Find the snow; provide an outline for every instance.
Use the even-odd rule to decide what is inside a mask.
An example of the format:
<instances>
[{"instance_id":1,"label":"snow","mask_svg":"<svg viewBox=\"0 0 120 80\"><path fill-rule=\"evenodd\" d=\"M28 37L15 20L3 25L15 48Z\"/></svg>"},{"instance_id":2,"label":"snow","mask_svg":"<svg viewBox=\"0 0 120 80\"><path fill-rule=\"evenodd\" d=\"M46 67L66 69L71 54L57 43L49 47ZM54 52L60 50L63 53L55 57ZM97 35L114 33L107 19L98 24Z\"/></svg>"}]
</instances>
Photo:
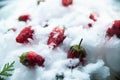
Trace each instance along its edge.
<instances>
[{"instance_id":1,"label":"snow","mask_svg":"<svg viewBox=\"0 0 120 80\"><path fill-rule=\"evenodd\" d=\"M113 5L115 4L119 4L120 2L116 2L112 0L73 0L73 4L68 7L63 7L61 3L61 0L45 0L45 2L41 2L40 5L37 5L36 0L28 0L30 1L22 0L18 0L10 2L7 6L6 6L0 10L0 38L0 70L5 63L15 61L15 69L12 77L7 78L7 80L55 80L55 77L57 73L64 73L65 78L63 79L66 80L92 80L92 76L95 80L101 80L105 79L110 76L110 68L111 68L115 71L120 71L120 62L119 64L120 59L119 54L120 56L120 40L115 36L113 37L109 40L105 37L107 28L111 26L111 25L115 19L120 19L120 15L119 17L120 12L119 5ZM70 64L70 60L68 59L67 58L67 52L71 45L78 44L82 37L83 39L82 46L84 47L87 53L87 65L83 66L80 66L72 70L65 66ZM19 60L19 56L24 52L28 52L29 51L34 51L39 54L43 56L45 59L45 64L44 62L45 67L39 67L37 65L35 69L30 69L22 65ZM52 50L52 49L48 47L47 42L50 32L57 26L61 27L65 27L65 35L67 36L63 42L63 43L59 45L56 49ZM15 39L16 37L19 33L25 26L32 26L32 29L35 29L34 40L30 40L31 44L23 45L16 42ZM19 22L17 19L19 16L26 13L31 15L31 20L27 21L27 23L23 22ZM93 21L89 19L89 14L92 12L97 12L99 15L97 22L93 22ZM91 22L92 22L94 27L90 28L86 25ZM15 32L11 31L6 31L11 28L16 28L17 30ZM73 62L73 64L78 62L77 58ZM46 25L47 23L49 27L42 27Z\"/></svg>"}]
</instances>

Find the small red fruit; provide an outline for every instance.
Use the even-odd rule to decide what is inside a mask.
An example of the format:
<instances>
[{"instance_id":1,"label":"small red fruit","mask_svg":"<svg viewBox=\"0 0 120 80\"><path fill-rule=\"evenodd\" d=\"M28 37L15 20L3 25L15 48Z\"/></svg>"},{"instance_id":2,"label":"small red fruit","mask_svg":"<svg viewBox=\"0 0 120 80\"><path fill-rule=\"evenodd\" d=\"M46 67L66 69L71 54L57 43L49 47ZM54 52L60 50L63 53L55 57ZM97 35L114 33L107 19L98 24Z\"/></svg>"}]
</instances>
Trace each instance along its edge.
<instances>
[{"instance_id":1,"label":"small red fruit","mask_svg":"<svg viewBox=\"0 0 120 80\"><path fill-rule=\"evenodd\" d=\"M21 43L28 43L29 42L28 38L33 39L33 36L34 30L31 29L31 26L27 26L29 27L26 27L20 32L16 38L16 42Z\"/></svg>"},{"instance_id":2,"label":"small red fruit","mask_svg":"<svg viewBox=\"0 0 120 80\"><path fill-rule=\"evenodd\" d=\"M108 28L106 32L107 34L107 36L112 37L114 35L116 35L119 39L120 37L120 20L115 20L111 28Z\"/></svg>"},{"instance_id":3,"label":"small red fruit","mask_svg":"<svg viewBox=\"0 0 120 80\"><path fill-rule=\"evenodd\" d=\"M94 25L92 23L88 23L88 27L92 27Z\"/></svg>"},{"instance_id":4,"label":"small red fruit","mask_svg":"<svg viewBox=\"0 0 120 80\"><path fill-rule=\"evenodd\" d=\"M89 18L94 21L97 21L98 15L97 13L93 12L91 14L90 12Z\"/></svg>"},{"instance_id":5,"label":"small red fruit","mask_svg":"<svg viewBox=\"0 0 120 80\"><path fill-rule=\"evenodd\" d=\"M66 7L72 4L73 2L73 0L62 0L62 5Z\"/></svg>"},{"instance_id":6,"label":"small red fruit","mask_svg":"<svg viewBox=\"0 0 120 80\"><path fill-rule=\"evenodd\" d=\"M83 39L82 38L79 44L80 45L75 45L71 46L69 50L68 49L67 58L69 58L73 59L78 58L79 60L82 64L83 65L84 65L86 56L87 54L85 50L81 45L81 43ZM76 67L79 65L77 64L78 65L74 67Z\"/></svg>"},{"instance_id":7,"label":"small red fruit","mask_svg":"<svg viewBox=\"0 0 120 80\"><path fill-rule=\"evenodd\" d=\"M28 22L26 21L30 20L30 15L26 14L25 15L21 15L18 19L20 21Z\"/></svg>"},{"instance_id":8,"label":"small red fruit","mask_svg":"<svg viewBox=\"0 0 120 80\"><path fill-rule=\"evenodd\" d=\"M64 31L64 29L63 28L55 27L52 31L49 36L49 38L47 42L47 46L48 44L51 48L51 45L54 49L56 47L61 43L62 43L65 38Z\"/></svg>"},{"instance_id":9,"label":"small red fruit","mask_svg":"<svg viewBox=\"0 0 120 80\"><path fill-rule=\"evenodd\" d=\"M115 20L114 23L114 27L119 28L120 26L120 20Z\"/></svg>"},{"instance_id":10,"label":"small red fruit","mask_svg":"<svg viewBox=\"0 0 120 80\"><path fill-rule=\"evenodd\" d=\"M115 33L114 30L113 30L110 28L108 28L106 34L107 32L107 36L112 37L114 34Z\"/></svg>"},{"instance_id":11,"label":"small red fruit","mask_svg":"<svg viewBox=\"0 0 120 80\"><path fill-rule=\"evenodd\" d=\"M32 51L24 53L20 56L20 62L24 65L29 67L33 67L37 65L39 66L43 66L45 59L41 56Z\"/></svg>"}]
</instances>

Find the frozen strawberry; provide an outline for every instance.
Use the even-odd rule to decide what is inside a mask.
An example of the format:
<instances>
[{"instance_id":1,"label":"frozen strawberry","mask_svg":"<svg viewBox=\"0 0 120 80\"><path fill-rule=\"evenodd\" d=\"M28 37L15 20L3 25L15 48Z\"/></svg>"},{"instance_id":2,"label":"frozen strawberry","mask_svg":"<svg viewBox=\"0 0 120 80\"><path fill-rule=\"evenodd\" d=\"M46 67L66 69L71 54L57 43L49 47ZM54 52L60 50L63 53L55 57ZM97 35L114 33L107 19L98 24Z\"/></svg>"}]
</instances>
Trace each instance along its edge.
<instances>
[{"instance_id":1,"label":"frozen strawberry","mask_svg":"<svg viewBox=\"0 0 120 80\"><path fill-rule=\"evenodd\" d=\"M67 58L69 58L73 59L78 58L79 60L82 64L83 66L85 61L86 55L87 55L85 50L81 45L81 43L83 39L82 38L79 44L80 45L75 45L71 46L69 50L68 49ZM78 64L77 63L77 65L78 65Z\"/></svg>"},{"instance_id":2,"label":"frozen strawberry","mask_svg":"<svg viewBox=\"0 0 120 80\"><path fill-rule=\"evenodd\" d=\"M49 36L49 38L47 42L47 45L54 47L53 48L57 47L60 43L62 43L65 38L64 32L64 28L56 27L52 30L52 31Z\"/></svg>"},{"instance_id":3,"label":"frozen strawberry","mask_svg":"<svg viewBox=\"0 0 120 80\"><path fill-rule=\"evenodd\" d=\"M29 27L26 27L20 32L16 38L16 42L21 43L25 44L23 43L29 43L29 39L28 41L29 37L31 39L33 39L33 36L34 30L31 29L31 26L27 26Z\"/></svg>"},{"instance_id":4,"label":"frozen strawberry","mask_svg":"<svg viewBox=\"0 0 120 80\"><path fill-rule=\"evenodd\" d=\"M73 0L62 0L62 5L66 7L72 4L73 2Z\"/></svg>"},{"instance_id":5,"label":"frozen strawberry","mask_svg":"<svg viewBox=\"0 0 120 80\"><path fill-rule=\"evenodd\" d=\"M43 64L45 60L45 59L41 57L43 56L38 55L36 57L37 65L40 66L45 66Z\"/></svg>"},{"instance_id":6,"label":"frozen strawberry","mask_svg":"<svg viewBox=\"0 0 120 80\"><path fill-rule=\"evenodd\" d=\"M120 20L115 20L114 23L114 27L119 28L120 26Z\"/></svg>"},{"instance_id":7,"label":"frozen strawberry","mask_svg":"<svg viewBox=\"0 0 120 80\"><path fill-rule=\"evenodd\" d=\"M28 22L26 21L30 20L30 15L26 14L25 15L21 15L18 19L20 21Z\"/></svg>"},{"instance_id":8,"label":"frozen strawberry","mask_svg":"<svg viewBox=\"0 0 120 80\"><path fill-rule=\"evenodd\" d=\"M88 27L92 27L94 25L92 23L88 23Z\"/></svg>"},{"instance_id":9,"label":"frozen strawberry","mask_svg":"<svg viewBox=\"0 0 120 80\"><path fill-rule=\"evenodd\" d=\"M111 28L108 28L106 32L107 34L107 36L112 37L114 35L116 35L119 39L120 37L120 20L115 20Z\"/></svg>"},{"instance_id":10,"label":"frozen strawberry","mask_svg":"<svg viewBox=\"0 0 120 80\"><path fill-rule=\"evenodd\" d=\"M90 12L89 18L94 21L97 21L98 15L97 13L93 12L91 14Z\"/></svg>"},{"instance_id":11,"label":"frozen strawberry","mask_svg":"<svg viewBox=\"0 0 120 80\"><path fill-rule=\"evenodd\" d=\"M110 28L108 28L106 34L107 32L107 36L112 37L114 34L115 33L114 30L113 30Z\"/></svg>"},{"instance_id":12,"label":"frozen strawberry","mask_svg":"<svg viewBox=\"0 0 120 80\"><path fill-rule=\"evenodd\" d=\"M37 65L39 66L43 66L45 59L41 56L32 51L24 53L20 56L20 62L24 65L29 67L33 67Z\"/></svg>"}]
</instances>

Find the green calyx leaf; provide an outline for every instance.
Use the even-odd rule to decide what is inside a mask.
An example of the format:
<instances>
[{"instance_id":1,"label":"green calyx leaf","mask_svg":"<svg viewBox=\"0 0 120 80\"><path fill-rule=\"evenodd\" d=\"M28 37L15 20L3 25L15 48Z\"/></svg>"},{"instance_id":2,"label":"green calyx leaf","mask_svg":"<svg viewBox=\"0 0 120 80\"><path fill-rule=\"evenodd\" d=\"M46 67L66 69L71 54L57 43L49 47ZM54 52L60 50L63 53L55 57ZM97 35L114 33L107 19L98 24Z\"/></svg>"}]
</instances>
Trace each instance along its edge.
<instances>
[{"instance_id":1,"label":"green calyx leaf","mask_svg":"<svg viewBox=\"0 0 120 80\"><path fill-rule=\"evenodd\" d=\"M80 62L83 62L85 57L87 56L87 54L85 50L81 45L83 39L81 39L79 44L77 45L75 45L71 46L70 51L71 55L72 53L74 57L79 59ZM75 53L75 57L74 55ZM84 63L83 64L84 66Z\"/></svg>"},{"instance_id":2,"label":"green calyx leaf","mask_svg":"<svg viewBox=\"0 0 120 80\"><path fill-rule=\"evenodd\" d=\"M81 52L83 49L84 51L84 48L78 45L73 45L75 46L72 46L73 53L74 51Z\"/></svg>"},{"instance_id":3,"label":"green calyx leaf","mask_svg":"<svg viewBox=\"0 0 120 80\"><path fill-rule=\"evenodd\" d=\"M21 63L26 66L28 66L27 60L28 62L27 56L28 52L23 53L20 57L20 63Z\"/></svg>"},{"instance_id":4,"label":"green calyx leaf","mask_svg":"<svg viewBox=\"0 0 120 80\"><path fill-rule=\"evenodd\" d=\"M14 65L15 61L14 60L11 64L9 63L5 64L1 72L0 71L0 76L5 76L8 77L13 75L10 73L10 72L14 70ZM0 77L0 80L4 80L4 78Z\"/></svg>"},{"instance_id":5,"label":"green calyx leaf","mask_svg":"<svg viewBox=\"0 0 120 80\"><path fill-rule=\"evenodd\" d=\"M75 51L79 53L85 49L81 46L81 44L83 40L84 39L81 39L79 45L73 45L71 48L71 53L74 53Z\"/></svg>"}]
</instances>

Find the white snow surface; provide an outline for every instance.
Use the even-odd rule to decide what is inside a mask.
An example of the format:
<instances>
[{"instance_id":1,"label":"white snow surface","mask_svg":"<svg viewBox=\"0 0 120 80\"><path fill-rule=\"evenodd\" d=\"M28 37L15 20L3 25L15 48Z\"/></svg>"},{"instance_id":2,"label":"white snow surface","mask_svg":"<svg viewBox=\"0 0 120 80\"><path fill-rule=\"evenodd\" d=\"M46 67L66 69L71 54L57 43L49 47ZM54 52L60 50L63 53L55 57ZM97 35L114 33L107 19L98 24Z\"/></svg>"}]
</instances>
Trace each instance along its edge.
<instances>
[{"instance_id":1,"label":"white snow surface","mask_svg":"<svg viewBox=\"0 0 120 80\"><path fill-rule=\"evenodd\" d=\"M120 19L120 11L119 7L120 1L117 2L113 0L73 0L73 4L68 7L66 7L62 6L61 1L62 0L45 0L45 2L41 2L40 5L37 5L36 0L18 0L14 1L14 0L11 2L6 6L0 10L0 44L0 69L2 69L2 66L6 63L10 62L15 61L15 69L12 77L7 78L7 80L56 80L55 78L55 74L63 72L65 77L64 80L91 80L92 75L95 74L96 76L96 80L100 80L106 79L109 75L110 77L109 68L111 68L116 71L120 71L120 62L119 64L120 59L119 54L120 56L120 38L119 40L116 36L112 37L109 41L106 36L105 38L107 28L111 26L114 20L119 19ZM87 55L87 62L86 66L80 66L72 70L73 71L65 66L69 64L70 59L67 59L67 52L71 45L78 44L81 38L83 38L82 46L86 49ZM45 67L39 67L37 65L35 69L29 69L29 68L22 65L19 60L19 56L24 52L28 52L29 51L34 51L39 54L42 55L45 59L45 64L44 62ZM64 26L66 28L65 33L66 37L62 44L61 44L56 48L53 50L48 47L47 42L49 35L52 30L52 29L57 26L62 27ZM16 42L15 38L24 27L31 25L34 30L35 30L34 39L35 40L30 40L32 44L23 45ZM23 14L30 14L31 18L31 21L26 22L28 23L22 22L20 22L16 19ZM89 19L89 15L91 12L95 12L99 14L98 20L95 22ZM10 31L7 32L8 29L13 27L17 29L17 31L16 32ZM92 28L90 28L86 25L90 22L94 23ZM46 24L48 24L48 27L42 27ZM78 60L74 60L73 62L77 63ZM117 4L119 5L114 5Z\"/></svg>"}]
</instances>

